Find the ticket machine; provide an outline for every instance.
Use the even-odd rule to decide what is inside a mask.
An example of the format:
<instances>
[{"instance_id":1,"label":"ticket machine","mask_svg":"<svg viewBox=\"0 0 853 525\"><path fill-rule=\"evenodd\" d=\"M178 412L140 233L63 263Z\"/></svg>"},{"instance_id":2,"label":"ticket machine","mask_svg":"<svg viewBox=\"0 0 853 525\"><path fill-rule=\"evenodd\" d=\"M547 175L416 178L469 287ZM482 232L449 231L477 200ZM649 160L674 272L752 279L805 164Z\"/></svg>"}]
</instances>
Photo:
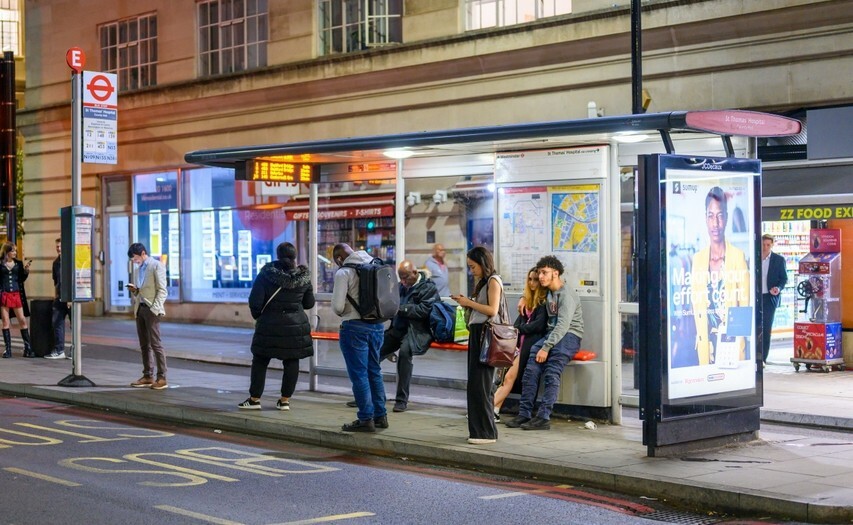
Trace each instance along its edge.
<instances>
[{"instance_id":1,"label":"ticket machine","mask_svg":"<svg viewBox=\"0 0 853 525\"><path fill-rule=\"evenodd\" d=\"M834 365L844 370L844 363L842 355L841 318L841 230L823 228L810 230L810 253L799 261L799 274L797 286L797 313L798 320L794 325L794 355L790 360L798 372L801 364L805 364L807 369L818 368L828 373Z\"/></svg>"}]
</instances>

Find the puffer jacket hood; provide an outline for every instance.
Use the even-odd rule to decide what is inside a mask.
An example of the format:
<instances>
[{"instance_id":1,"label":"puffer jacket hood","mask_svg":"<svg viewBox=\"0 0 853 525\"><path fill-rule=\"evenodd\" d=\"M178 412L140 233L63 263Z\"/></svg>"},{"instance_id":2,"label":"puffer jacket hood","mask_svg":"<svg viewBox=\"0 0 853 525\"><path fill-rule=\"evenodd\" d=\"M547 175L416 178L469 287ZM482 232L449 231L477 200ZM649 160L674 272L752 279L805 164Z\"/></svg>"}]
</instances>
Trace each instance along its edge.
<instances>
[{"instance_id":1,"label":"puffer jacket hood","mask_svg":"<svg viewBox=\"0 0 853 525\"><path fill-rule=\"evenodd\" d=\"M303 265L299 265L295 269L289 270L285 269L284 265L281 260L266 264L261 270L259 275L268 280L276 286L286 290L300 288L310 284L310 273L307 267Z\"/></svg>"}]
</instances>

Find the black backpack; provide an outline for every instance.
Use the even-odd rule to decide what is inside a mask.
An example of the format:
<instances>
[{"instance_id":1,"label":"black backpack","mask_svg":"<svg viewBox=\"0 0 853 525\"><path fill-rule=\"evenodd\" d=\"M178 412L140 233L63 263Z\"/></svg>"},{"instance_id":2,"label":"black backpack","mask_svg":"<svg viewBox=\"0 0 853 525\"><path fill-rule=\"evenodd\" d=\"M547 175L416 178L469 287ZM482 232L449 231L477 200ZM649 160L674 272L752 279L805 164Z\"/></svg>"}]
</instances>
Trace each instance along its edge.
<instances>
[{"instance_id":1,"label":"black backpack","mask_svg":"<svg viewBox=\"0 0 853 525\"><path fill-rule=\"evenodd\" d=\"M347 298L364 321L383 321L391 318L399 311L400 299L399 284L397 274L393 266L385 264L381 259L375 258L370 262L357 264L345 264L344 267L353 268L356 272L358 277L359 303L355 302L348 293Z\"/></svg>"}]
</instances>

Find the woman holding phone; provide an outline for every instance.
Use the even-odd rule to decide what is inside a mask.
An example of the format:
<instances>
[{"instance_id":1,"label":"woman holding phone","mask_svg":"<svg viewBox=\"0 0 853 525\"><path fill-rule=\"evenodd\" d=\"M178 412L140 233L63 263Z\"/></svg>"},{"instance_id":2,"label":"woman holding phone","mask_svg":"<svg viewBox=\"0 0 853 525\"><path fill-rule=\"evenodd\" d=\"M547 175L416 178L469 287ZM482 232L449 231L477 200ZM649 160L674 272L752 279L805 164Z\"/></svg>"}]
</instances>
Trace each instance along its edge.
<instances>
[{"instance_id":1,"label":"woman holding phone","mask_svg":"<svg viewBox=\"0 0 853 525\"><path fill-rule=\"evenodd\" d=\"M493 256L485 247L478 246L467 252L467 265L474 278L475 288L471 298L458 294L451 296L458 304L470 311L469 321L467 401L469 434L468 443L477 445L495 443L497 439L497 430L494 419L492 387L494 379L495 369L480 362L479 357L484 324L488 319L493 319L497 316L502 296L502 282L496 271Z\"/></svg>"},{"instance_id":2,"label":"woman holding phone","mask_svg":"<svg viewBox=\"0 0 853 525\"><path fill-rule=\"evenodd\" d=\"M3 358L12 358L11 347L11 329L9 310L12 309L17 319L24 345L23 357L28 358L36 357L31 348L27 319L30 315L28 304L24 287L24 281L28 278L31 260L24 263L16 258L17 252L15 244L6 241L0 248L0 316L2 316L2 331L5 348Z\"/></svg>"}]
</instances>

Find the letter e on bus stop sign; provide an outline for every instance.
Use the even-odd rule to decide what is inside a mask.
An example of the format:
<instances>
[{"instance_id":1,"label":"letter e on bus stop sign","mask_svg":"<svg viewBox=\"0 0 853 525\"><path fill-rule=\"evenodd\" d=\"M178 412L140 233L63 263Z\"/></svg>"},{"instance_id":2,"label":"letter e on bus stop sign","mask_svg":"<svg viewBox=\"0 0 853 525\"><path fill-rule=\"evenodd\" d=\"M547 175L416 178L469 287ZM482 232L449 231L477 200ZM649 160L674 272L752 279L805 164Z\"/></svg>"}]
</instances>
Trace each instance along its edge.
<instances>
[{"instance_id":1,"label":"letter e on bus stop sign","mask_svg":"<svg viewBox=\"0 0 853 525\"><path fill-rule=\"evenodd\" d=\"M84 68L86 59L85 54L81 48L73 47L66 52L66 61L68 65L75 73L79 74Z\"/></svg>"}]
</instances>

